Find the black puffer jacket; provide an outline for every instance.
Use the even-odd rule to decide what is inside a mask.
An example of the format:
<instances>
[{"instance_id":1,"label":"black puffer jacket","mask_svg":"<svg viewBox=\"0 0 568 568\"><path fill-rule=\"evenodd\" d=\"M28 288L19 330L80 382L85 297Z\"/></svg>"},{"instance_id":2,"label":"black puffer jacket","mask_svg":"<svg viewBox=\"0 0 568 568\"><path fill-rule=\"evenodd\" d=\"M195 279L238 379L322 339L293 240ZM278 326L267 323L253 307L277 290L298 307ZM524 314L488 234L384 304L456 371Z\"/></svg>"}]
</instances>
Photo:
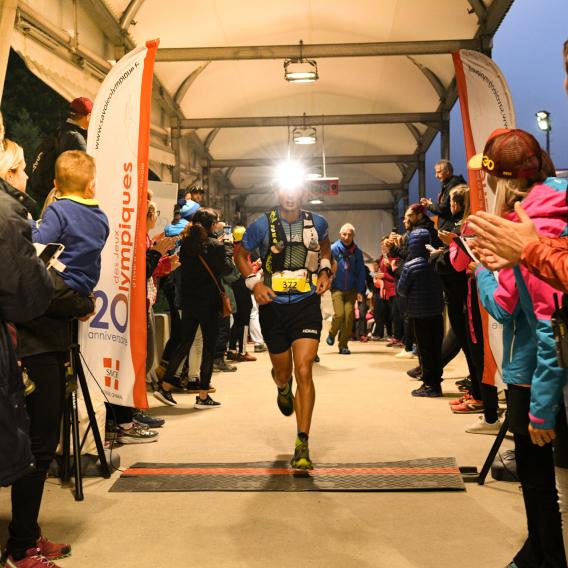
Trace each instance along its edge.
<instances>
[{"instance_id":1,"label":"black puffer jacket","mask_svg":"<svg viewBox=\"0 0 568 568\"><path fill-rule=\"evenodd\" d=\"M428 261L428 253L425 246L430 243L430 235L426 229L421 228L411 231L408 240L408 258L401 275L397 288L397 292L400 296L407 297L408 301L407 313L409 317L432 317L442 314L444 307L442 285L441 279Z\"/></svg>"},{"instance_id":2,"label":"black puffer jacket","mask_svg":"<svg viewBox=\"0 0 568 568\"><path fill-rule=\"evenodd\" d=\"M21 203L26 201L25 196L0 179L0 263L2 267L0 274L0 485L8 485L27 472L33 464L28 435L28 420L25 410L22 377L16 361L14 343L8 331L8 322L20 322L29 320L42 314L49 305L53 292L53 287L45 267L38 259L31 240L31 230L26 220L27 210Z\"/></svg>"},{"instance_id":3,"label":"black puffer jacket","mask_svg":"<svg viewBox=\"0 0 568 568\"><path fill-rule=\"evenodd\" d=\"M450 191L456 186L467 183L462 175L453 175L441 183L441 191L438 197L436 204L433 203L428 207L429 211L438 216L438 229L449 231L452 223L452 214L450 208Z\"/></svg>"}]
</instances>

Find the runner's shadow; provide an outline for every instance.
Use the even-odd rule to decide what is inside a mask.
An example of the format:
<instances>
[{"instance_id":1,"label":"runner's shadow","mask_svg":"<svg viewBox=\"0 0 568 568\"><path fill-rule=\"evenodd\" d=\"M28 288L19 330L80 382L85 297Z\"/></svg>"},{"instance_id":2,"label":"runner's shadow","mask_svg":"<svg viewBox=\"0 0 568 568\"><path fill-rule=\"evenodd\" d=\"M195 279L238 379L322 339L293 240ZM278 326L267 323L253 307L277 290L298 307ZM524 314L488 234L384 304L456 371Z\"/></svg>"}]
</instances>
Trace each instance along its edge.
<instances>
[{"instance_id":1,"label":"runner's shadow","mask_svg":"<svg viewBox=\"0 0 568 568\"><path fill-rule=\"evenodd\" d=\"M287 492L316 490L314 483L314 477L307 471L296 471L292 469L289 463L290 456L282 454L277 456L275 460L267 467L275 472L268 475L266 484L264 485L263 490L269 492Z\"/></svg>"}]
</instances>

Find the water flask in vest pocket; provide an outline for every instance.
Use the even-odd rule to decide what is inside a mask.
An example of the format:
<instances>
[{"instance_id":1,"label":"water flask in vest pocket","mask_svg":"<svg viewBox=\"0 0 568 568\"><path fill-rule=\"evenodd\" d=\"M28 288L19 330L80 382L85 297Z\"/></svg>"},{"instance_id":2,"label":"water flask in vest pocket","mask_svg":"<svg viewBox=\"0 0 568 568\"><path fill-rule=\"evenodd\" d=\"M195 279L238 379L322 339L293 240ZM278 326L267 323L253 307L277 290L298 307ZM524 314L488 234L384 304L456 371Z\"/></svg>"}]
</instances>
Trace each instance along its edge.
<instances>
[{"instance_id":1,"label":"water flask in vest pocket","mask_svg":"<svg viewBox=\"0 0 568 568\"><path fill-rule=\"evenodd\" d=\"M308 271L314 273L318 271L319 265L319 254L317 251L309 250L307 252L305 266Z\"/></svg>"}]
</instances>

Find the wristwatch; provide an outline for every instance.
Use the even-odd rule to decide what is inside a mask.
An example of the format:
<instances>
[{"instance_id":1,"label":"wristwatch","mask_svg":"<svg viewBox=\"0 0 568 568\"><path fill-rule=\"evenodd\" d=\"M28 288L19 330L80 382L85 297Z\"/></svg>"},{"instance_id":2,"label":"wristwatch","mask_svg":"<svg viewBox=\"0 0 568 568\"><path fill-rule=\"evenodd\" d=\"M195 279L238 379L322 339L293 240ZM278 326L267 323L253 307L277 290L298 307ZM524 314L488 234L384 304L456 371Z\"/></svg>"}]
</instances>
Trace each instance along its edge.
<instances>
[{"instance_id":1,"label":"wristwatch","mask_svg":"<svg viewBox=\"0 0 568 568\"><path fill-rule=\"evenodd\" d=\"M322 273L323 272L327 272L329 278L330 276L331 278L332 273L331 269L328 267L323 267L318 271L318 275Z\"/></svg>"}]
</instances>

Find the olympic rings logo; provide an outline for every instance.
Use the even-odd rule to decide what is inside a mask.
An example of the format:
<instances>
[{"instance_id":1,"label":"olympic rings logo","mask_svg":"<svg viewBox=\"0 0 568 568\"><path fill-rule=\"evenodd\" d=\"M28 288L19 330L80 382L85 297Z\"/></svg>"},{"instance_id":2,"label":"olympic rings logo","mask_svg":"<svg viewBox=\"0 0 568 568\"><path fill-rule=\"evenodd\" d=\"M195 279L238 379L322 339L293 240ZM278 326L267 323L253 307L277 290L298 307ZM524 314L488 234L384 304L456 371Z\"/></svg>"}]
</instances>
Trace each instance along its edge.
<instances>
[{"instance_id":1,"label":"olympic rings logo","mask_svg":"<svg viewBox=\"0 0 568 568\"><path fill-rule=\"evenodd\" d=\"M495 166L495 164L493 160L492 160L488 157L484 155L482 159L482 163L483 167L490 171L494 170Z\"/></svg>"}]
</instances>

